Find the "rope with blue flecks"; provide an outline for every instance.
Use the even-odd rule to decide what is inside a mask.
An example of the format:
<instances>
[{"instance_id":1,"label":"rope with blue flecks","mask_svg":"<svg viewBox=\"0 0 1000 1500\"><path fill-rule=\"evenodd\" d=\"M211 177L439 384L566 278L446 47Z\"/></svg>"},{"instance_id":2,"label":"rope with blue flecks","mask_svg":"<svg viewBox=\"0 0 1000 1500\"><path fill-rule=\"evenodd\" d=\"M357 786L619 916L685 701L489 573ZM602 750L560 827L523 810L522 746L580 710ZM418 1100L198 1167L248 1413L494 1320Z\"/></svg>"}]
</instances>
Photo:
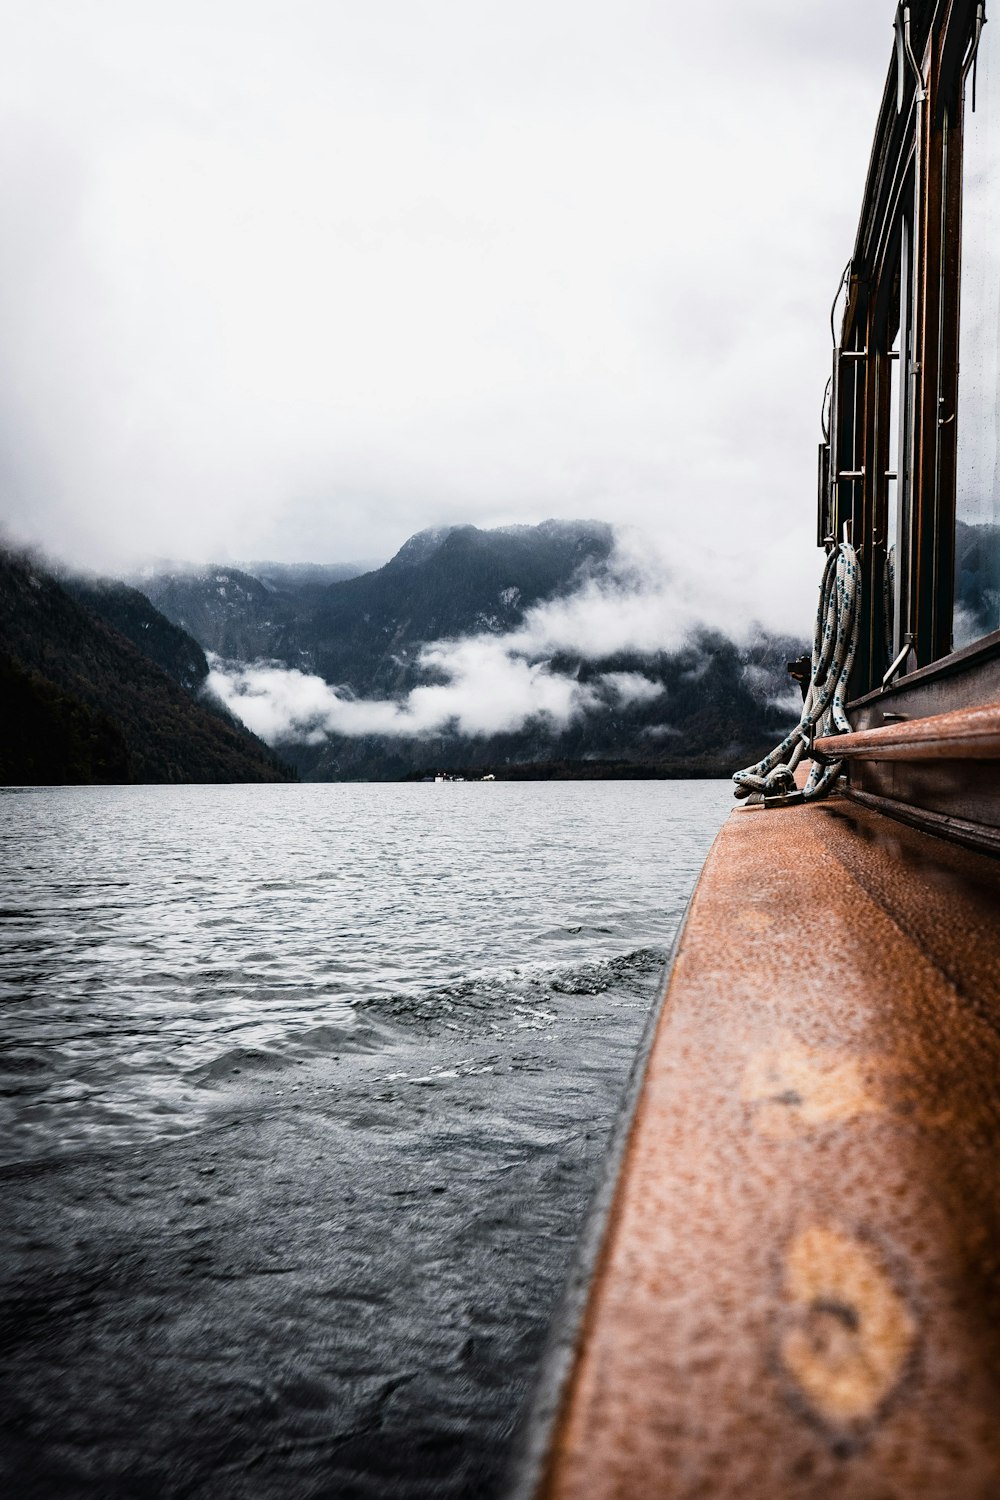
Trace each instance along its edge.
<instances>
[{"instance_id":1,"label":"rope with blue flecks","mask_svg":"<svg viewBox=\"0 0 1000 1500\"><path fill-rule=\"evenodd\" d=\"M815 738L852 730L844 709L848 682L857 646L860 614L860 580L857 556L851 544L843 541L830 549L823 574L812 654L810 678L799 723L765 759L733 776L736 797L747 799L753 804L768 803L785 806L825 797L840 773L841 761L828 761L814 749ZM794 771L804 757L814 761L806 786L801 791L795 786Z\"/></svg>"}]
</instances>

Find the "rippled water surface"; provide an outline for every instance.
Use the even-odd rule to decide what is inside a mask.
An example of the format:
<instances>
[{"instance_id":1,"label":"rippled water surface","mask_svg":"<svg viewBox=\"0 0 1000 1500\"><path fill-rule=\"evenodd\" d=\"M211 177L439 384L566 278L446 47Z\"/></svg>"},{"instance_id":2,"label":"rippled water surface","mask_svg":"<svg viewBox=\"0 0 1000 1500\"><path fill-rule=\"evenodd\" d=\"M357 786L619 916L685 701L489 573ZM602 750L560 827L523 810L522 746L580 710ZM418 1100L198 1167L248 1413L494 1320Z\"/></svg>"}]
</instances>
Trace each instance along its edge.
<instances>
[{"instance_id":1,"label":"rippled water surface","mask_svg":"<svg viewBox=\"0 0 1000 1500\"><path fill-rule=\"evenodd\" d=\"M17 1312L2 1422L11 1424L13 1493L48 1495L492 1495L518 1403L529 1381L668 946L729 797L728 784L699 782L32 788L0 793L3 872L0 878L0 1155L7 1179L4 1272Z\"/></svg>"},{"instance_id":2,"label":"rippled water surface","mask_svg":"<svg viewBox=\"0 0 1000 1500\"><path fill-rule=\"evenodd\" d=\"M198 1121L201 1083L238 1067L266 1068L271 1061L378 1045L378 1021L432 1021L454 1030L515 1031L550 1024L556 995L610 984L633 965L648 973L668 944L727 794L716 782L656 783L241 786L43 789L0 796L4 852L0 944L4 1041L3 1153L7 1157L189 1128Z\"/></svg>"}]
</instances>

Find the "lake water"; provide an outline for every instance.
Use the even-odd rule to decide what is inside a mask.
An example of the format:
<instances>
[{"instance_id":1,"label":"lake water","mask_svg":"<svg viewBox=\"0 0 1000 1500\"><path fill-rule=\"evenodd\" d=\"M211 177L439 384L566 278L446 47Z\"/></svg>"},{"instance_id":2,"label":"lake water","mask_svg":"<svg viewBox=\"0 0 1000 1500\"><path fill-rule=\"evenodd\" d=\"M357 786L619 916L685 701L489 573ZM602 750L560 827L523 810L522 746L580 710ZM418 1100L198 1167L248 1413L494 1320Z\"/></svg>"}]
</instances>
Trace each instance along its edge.
<instances>
[{"instance_id":1,"label":"lake water","mask_svg":"<svg viewBox=\"0 0 1000 1500\"><path fill-rule=\"evenodd\" d=\"M518 1407L533 1375L668 948L732 790L719 781L21 789L0 793L3 872L0 893L0 1146L6 1315L0 1478L18 1496L483 1496L497 1493Z\"/></svg>"}]
</instances>

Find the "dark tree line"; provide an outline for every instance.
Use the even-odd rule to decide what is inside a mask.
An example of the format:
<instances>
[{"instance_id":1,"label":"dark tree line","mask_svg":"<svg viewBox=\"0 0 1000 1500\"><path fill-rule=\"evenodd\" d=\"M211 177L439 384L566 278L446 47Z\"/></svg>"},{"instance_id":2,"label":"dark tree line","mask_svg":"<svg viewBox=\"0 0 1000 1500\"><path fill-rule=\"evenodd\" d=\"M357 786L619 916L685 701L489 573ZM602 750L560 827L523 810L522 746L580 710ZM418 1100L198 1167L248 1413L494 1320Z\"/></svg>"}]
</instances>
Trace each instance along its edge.
<instances>
[{"instance_id":1,"label":"dark tree line","mask_svg":"<svg viewBox=\"0 0 1000 1500\"><path fill-rule=\"evenodd\" d=\"M196 644L156 614L140 594L133 601L111 589L108 602L118 626L134 623L139 640L151 632L154 649L171 657L175 670L169 671L32 560L9 552L0 554L0 704L0 775L5 784L144 782L256 782L294 779L294 772L243 727L193 697L203 679L204 655Z\"/></svg>"}]
</instances>

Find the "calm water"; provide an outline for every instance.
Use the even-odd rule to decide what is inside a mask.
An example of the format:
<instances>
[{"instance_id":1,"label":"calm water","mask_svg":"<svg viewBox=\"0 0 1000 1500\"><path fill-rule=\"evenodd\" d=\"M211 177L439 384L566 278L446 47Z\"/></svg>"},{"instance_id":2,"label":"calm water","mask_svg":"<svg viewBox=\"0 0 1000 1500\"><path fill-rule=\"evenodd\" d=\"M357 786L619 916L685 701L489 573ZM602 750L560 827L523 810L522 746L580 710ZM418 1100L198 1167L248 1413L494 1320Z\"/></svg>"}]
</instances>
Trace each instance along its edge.
<instances>
[{"instance_id":1,"label":"calm water","mask_svg":"<svg viewBox=\"0 0 1000 1500\"><path fill-rule=\"evenodd\" d=\"M0 1145L6 1208L3 1272L14 1310L2 1423L9 1428L8 1493L48 1495L492 1495L518 1403L530 1379L670 939L731 794L728 782L47 788L2 793Z\"/></svg>"}]
</instances>

